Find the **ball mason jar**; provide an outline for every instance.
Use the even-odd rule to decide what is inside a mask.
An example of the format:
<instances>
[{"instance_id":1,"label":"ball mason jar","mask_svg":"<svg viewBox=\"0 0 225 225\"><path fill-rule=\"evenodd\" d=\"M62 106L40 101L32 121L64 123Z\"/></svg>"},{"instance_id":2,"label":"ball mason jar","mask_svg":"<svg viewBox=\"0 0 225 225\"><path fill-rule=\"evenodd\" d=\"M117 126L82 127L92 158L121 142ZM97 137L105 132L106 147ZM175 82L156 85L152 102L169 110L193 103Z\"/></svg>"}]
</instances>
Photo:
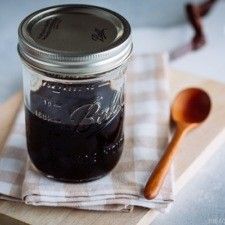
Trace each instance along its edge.
<instances>
[{"instance_id":1,"label":"ball mason jar","mask_svg":"<svg viewBox=\"0 0 225 225\"><path fill-rule=\"evenodd\" d=\"M49 178L67 182L84 182L97 179L105 175L115 167L121 155L124 139L123 129L124 111L124 78L128 60L132 50L131 32L129 23L120 15L110 10L94 6L82 5L62 5L43 9L35 12L24 19L21 23L19 29L19 35L18 52L22 61L27 147L31 161L35 168Z\"/></svg>"}]
</instances>

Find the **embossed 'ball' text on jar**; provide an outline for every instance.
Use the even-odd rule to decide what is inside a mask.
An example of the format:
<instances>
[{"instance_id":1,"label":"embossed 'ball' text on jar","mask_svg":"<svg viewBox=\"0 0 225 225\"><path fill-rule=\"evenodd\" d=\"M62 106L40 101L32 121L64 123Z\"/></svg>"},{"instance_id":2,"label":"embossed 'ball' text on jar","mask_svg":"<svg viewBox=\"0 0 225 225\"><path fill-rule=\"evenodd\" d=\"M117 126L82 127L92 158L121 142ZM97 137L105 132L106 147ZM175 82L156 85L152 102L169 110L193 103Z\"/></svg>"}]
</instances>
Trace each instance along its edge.
<instances>
[{"instance_id":1,"label":"embossed 'ball' text on jar","mask_svg":"<svg viewBox=\"0 0 225 225\"><path fill-rule=\"evenodd\" d=\"M19 38L18 51L22 61L26 127L27 147L31 161L37 170L41 172L47 177L66 182L84 182L97 179L105 175L115 167L121 155L124 139L123 129L124 111L124 74L126 70L128 60L132 50L131 31L129 23L120 15L110 10L100 7L84 5L62 5L47 8L37 11L25 18L21 23L19 29Z\"/></svg>"}]
</instances>

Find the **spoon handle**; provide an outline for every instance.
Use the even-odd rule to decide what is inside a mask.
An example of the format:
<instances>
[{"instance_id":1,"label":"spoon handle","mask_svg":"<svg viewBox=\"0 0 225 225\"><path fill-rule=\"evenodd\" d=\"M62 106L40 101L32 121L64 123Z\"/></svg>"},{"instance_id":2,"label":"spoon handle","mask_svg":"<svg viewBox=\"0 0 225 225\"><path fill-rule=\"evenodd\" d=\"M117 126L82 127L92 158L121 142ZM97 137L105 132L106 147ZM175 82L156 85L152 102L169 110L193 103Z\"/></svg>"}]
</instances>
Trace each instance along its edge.
<instances>
[{"instance_id":1,"label":"spoon handle","mask_svg":"<svg viewBox=\"0 0 225 225\"><path fill-rule=\"evenodd\" d=\"M153 199L157 196L162 185L165 177L167 174L177 150L182 137L184 136L186 129L182 127L177 127L177 128L173 137L166 150L152 173L145 187L144 194L145 198L148 199Z\"/></svg>"}]
</instances>

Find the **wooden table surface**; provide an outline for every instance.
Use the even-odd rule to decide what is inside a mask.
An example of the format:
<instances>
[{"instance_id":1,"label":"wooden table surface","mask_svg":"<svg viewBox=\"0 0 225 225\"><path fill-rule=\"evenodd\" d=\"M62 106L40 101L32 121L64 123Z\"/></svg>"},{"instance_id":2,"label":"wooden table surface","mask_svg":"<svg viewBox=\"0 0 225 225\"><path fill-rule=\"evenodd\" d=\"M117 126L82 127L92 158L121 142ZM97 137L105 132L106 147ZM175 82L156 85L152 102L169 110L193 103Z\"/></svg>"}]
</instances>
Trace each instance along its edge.
<instances>
[{"instance_id":1,"label":"wooden table surface","mask_svg":"<svg viewBox=\"0 0 225 225\"><path fill-rule=\"evenodd\" d=\"M213 106L210 116L206 122L199 128L190 133L181 144L179 153L176 158L174 165L175 169L175 192L177 193L196 173L199 169L225 141L225 109L224 105L225 89L225 85L214 81L200 79L191 75L176 71L171 71L169 75L170 79L171 93L171 100L177 92L186 87L192 86L204 88L211 95ZM28 206L22 203L9 202L1 200L0 203L0 212L30 224L55 225L59 224L98 225L135 225L133 224L139 225L150 224L159 213L154 210L149 210L137 207L131 213L113 212L96 212L62 208ZM17 94L0 106L0 149L3 146L20 104L21 100L21 94Z\"/></svg>"}]
</instances>

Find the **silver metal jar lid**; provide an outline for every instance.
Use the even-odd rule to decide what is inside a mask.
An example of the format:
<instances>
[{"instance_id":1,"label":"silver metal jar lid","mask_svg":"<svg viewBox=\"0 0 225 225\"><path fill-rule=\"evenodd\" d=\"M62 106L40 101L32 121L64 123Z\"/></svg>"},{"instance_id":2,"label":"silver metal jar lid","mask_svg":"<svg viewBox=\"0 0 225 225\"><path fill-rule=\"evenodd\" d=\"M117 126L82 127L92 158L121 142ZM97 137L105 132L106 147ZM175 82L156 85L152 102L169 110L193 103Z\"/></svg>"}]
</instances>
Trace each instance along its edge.
<instances>
[{"instance_id":1,"label":"silver metal jar lid","mask_svg":"<svg viewBox=\"0 0 225 225\"><path fill-rule=\"evenodd\" d=\"M18 51L22 59L30 66L42 71L55 73L74 74L80 78L91 77L96 74L105 72L117 67L127 60L132 50L131 31L130 25L126 19L120 15L110 10L96 6L80 5L63 5L46 8L35 12L24 19L19 26L19 38Z\"/></svg>"}]
</instances>

